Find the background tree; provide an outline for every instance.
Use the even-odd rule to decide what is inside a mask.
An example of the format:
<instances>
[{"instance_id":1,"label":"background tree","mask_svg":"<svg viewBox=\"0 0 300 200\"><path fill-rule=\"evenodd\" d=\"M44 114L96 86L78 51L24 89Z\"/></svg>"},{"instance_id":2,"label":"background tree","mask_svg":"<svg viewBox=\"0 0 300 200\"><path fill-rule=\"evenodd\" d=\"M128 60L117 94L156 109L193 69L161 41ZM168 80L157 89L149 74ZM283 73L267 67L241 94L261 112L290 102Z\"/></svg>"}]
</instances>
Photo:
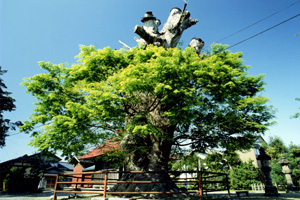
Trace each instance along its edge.
<instances>
[{"instance_id":1,"label":"background tree","mask_svg":"<svg viewBox=\"0 0 300 200\"><path fill-rule=\"evenodd\" d=\"M5 119L3 113L7 111L12 112L10 111L14 111L16 107L14 103L15 101L12 97L8 96L12 93L4 90L8 88L6 86L4 83L2 78L0 78L0 148L4 146L5 146L5 139L8 135L7 133L9 129L11 129L15 130L16 126L21 124L18 122L13 123L9 120L11 119ZM7 70L2 70L2 68L0 65L0 76L1 76L7 72Z\"/></svg>"},{"instance_id":2,"label":"background tree","mask_svg":"<svg viewBox=\"0 0 300 200\"><path fill-rule=\"evenodd\" d=\"M205 169L206 171L215 172L221 172L228 173L229 171L229 165L222 154L214 152L215 153L208 154L206 158L203 161L204 164L205 162Z\"/></svg>"},{"instance_id":3,"label":"background tree","mask_svg":"<svg viewBox=\"0 0 300 200\"><path fill-rule=\"evenodd\" d=\"M43 124L41 131L32 133L33 139L31 144L40 149L47 149L51 151L61 150L65 156L69 156L80 153L86 144L98 144L110 138L115 138L120 141L122 150L126 156L125 161L127 170L156 171L167 170L171 149L175 148L188 147L190 151L203 152L210 148L227 149L231 151L238 149L247 149L255 141L256 137L266 131L273 116L272 109L266 105L268 99L259 95L263 88L263 75L251 76L247 74L248 66L243 65L242 53L231 53L221 45L213 45L210 53L204 54L198 54L191 46L183 50L175 48L166 49L150 45L145 48L137 47L127 50L112 50L108 48L97 50L92 46L88 47L83 46L79 55L78 63L69 67L62 64L57 65L41 61L40 66L48 72L39 74L27 79L23 84L27 87L28 92L37 98L35 111L21 129L30 133L37 124ZM169 178L160 175L156 177L144 178L159 180ZM172 185L168 183L164 189L168 190ZM122 177L128 180L135 177Z\"/></svg>"},{"instance_id":4,"label":"background tree","mask_svg":"<svg viewBox=\"0 0 300 200\"><path fill-rule=\"evenodd\" d=\"M199 163L199 160L202 160L197 153L194 152L187 155L182 155L184 154L174 156L170 159L169 164L169 169L172 171L194 171L198 169L200 170L199 168L200 166L198 165L202 163L203 162ZM180 175L179 173L178 176Z\"/></svg>"},{"instance_id":5,"label":"background tree","mask_svg":"<svg viewBox=\"0 0 300 200\"><path fill-rule=\"evenodd\" d=\"M280 184L281 186L286 185L286 180L284 175L282 172L282 168L280 164L278 163L280 160L281 156L279 155L288 153L288 149L285 145L281 138L277 136L273 136L275 137L269 137L269 142L262 145L265 150L265 151L271 158L271 160L269 162L271 169L272 167L271 176L273 184L277 186L277 188Z\"/></svg>"},{"instance_id":6,"label":"background tree","mask_svg":"<svg viewBox=\"0 0 300 200\"><path fill-rule=\"evenodd\" d=\"M290 149L289 150L288 154L285 154L286 158L291 162L289 165L290 170L291 168L292 174L292 179L295 186L300 186L300 146L295 145L291 144L288 149Z\"/></svg>"},{"instance_id":7,"label":"background tree","mask_svg":"<svg viewBox=\"0 0 300 200\"><path fill-rule=\"evenodd\" d=\"M227 151L223 153L214 152L206 155L205 159L201 159L201 171L217 172L229 174L229 179L230 187L236 190L247 189L247 190L251 189L252 184L262 184L262 179L259 168L254 166L253 161L249 160L248 162L242 162L239 157L237 153ZM173 161L172 170L176 170L180 171L184 170L183 166L186 165L186 170L196 170L199 164L198 160L200 159L198 155L194 153L195 154L190 154L186 156L179 160ZM221 181L219 180L225 177L216 177L216 181ZM175 174L178 176L180 174Z\"/></svg>"},{"instance_id":8,"label":"background tree","mask_svg":"<svg viewBox=\"0 0 300 200\"><path fill-rule=\"evenodd\" d=\"M271 162L275 162L279 159L281 154L284 154L288 152L288 148L285 145L281 138L277 136L273 137L271 137L273 136L269 137L269 142L264 144L263 143L263 147L268 155L271 157Z\"/></svg>"},{"instance_id":9,"label":"background tree","mask_svg":"<svg viewBox=\"0 0 300 200\"><path fill-rule=\"evenodd\" d=\"M238 165L233 166L230 170L230 183L232 188L237 190L240 189L247 189L247 190L251 189L251 185L254 184L261 184L260 175L259 170L261 170L253 165L253 161L249 161L247 162L242 162Z\"/></svg>"},{"instance_id":10,"label":"background tree","mask_svg":"<svg viewBox=\"0 0 300 200\"><path fill-rule=\"evenodd\" d=\"M275 185L280 186L278 185L285 186L286 184L286 180L285 176L282 172L282 166L278 163L281 159L280 155L283 154L290 162L289 167L292 172L292 179L294 183L295 187L300 185L300 147L296 145L292 144L290 144L288 148L286 146L282 140L282 139L277 136L273 137L270 137L270 142L263 145L266 150L266 153L272 158L270 161L270 165L272 168L271 175L272 181L273 181Z\"/></svg>"},{"instance_id":11,"label":"background tree","mask_svg":"<svg viewBox=\"0 0 300 200\"><path fill-rule=\"evenodd\" d=\"M281 188L278 186L285 186L287 184L285 176L282 171L282 166L277 162L280 160L275 160L277 161L271 161L270 165L272 169L271 174L270 172L272 180L272 181L275 186L279 189Z\"/></svg>"}]
</instances>

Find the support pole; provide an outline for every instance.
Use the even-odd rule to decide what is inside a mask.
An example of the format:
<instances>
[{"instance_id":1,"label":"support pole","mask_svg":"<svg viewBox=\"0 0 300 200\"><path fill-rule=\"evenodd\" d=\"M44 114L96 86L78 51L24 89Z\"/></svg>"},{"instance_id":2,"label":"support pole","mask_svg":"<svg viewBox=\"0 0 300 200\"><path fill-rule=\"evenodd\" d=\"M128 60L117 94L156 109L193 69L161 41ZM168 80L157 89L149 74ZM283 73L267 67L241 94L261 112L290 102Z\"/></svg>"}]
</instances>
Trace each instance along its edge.
<instances>
[{"instance_id":1,"label":"support pole","mask_svg":"<svg viewBox=\"0 0 300 200\"><path fill-rule=\"evenodd\" d=\"M200 197L201 200L203 199L202 191L201 180L201 171L199 171L197 172L198 184L198 189Z\"/></svg>"},{"instance_id":2,"label":"support pole","mask_svg":"<svg viewBox=\"0 0 300 200\"><path fill-rule=\"evenodd\" d=\"M230 193L230 188L229 183L228 176L226 173L226 180L228 193L228 198L230 199L231 198Z\"/></svg>"},{"instance_id":3,"label":"support pole","mask_svg":"<svg viewBox=\"0 0 300 200\"><path fill-rule=\"evenodd\" d=\"M104 184L104 188L103 197L105 198L106 197L107 185L108 173L106 170L105 175Z\"/></svg>"},{"instance_id":4,"label":"support pole","mask_svg":"<svg viewBox=\"0 0 300 200\"><path fill-rule=\"evenodd\" d=\"M57 200L56 193L57 187L59 176L58 174L56 177L56 179L54 191L53 200Z\"/></svg>"}]
</instances>

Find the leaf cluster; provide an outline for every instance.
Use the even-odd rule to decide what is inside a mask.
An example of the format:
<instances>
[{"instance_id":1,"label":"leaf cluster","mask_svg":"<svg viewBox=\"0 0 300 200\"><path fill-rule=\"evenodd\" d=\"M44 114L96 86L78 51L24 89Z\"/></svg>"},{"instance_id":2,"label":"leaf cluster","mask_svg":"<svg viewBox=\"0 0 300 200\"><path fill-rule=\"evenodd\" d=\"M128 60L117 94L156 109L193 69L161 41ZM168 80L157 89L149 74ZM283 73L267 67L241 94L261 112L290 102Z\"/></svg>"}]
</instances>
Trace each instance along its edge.
<instances>
[{"instance_id":1,"label":"leaf cluster","mask_svg":"<svg viewBox=\"0 0 300 200\"><path fill-rule=\"evenodd\" d=\"M255 167L252 162L253 161L249 161L247 162L242 162L238 165L232 167L230 171L230 183L232 188L236 190L246 189L247 190L251 189L251 185L254 184L261 184L260 177L260 172L259 174L260 169Z\"/></svg>"},{"instance_id":2,"label":"leaf cluster","mask_svg":"<svg viewBox=\"0 0 300 200\"><path fill-rule=\"evenodd\" d=\"M173 48L166 49L150 45L145 48L136 47L129 50L114 50L107 48L97 50L92 46L82 46L78 62L70 66L62 64L58 65L47 62L40 62L40 66L47 72L26 79L23 83L27 89L37 99L35 111L21 129L26 132L31 133L34 138L30 144L41 149L62 150L65 155L77 154L81 152L86 144L96 144L113 137L123 138L122 132L139 135L150 135L172 141L174 145L181 146L187 145L196 151L201 152L208 148L214 148L218 147L230 149L247 148L255 140L256 136L266 131L273 116L272 108L267 106L268 99L259 95L263 88L263 75L253 76L247 74L248 66L243 65L242 53L234 53L224 50L224 46L215 44L209 54L197 54L193 48L189 47L184 50ZM36 126L41 124L42 128L38 131L34 131Z\"/></svg>"}]
</instances>

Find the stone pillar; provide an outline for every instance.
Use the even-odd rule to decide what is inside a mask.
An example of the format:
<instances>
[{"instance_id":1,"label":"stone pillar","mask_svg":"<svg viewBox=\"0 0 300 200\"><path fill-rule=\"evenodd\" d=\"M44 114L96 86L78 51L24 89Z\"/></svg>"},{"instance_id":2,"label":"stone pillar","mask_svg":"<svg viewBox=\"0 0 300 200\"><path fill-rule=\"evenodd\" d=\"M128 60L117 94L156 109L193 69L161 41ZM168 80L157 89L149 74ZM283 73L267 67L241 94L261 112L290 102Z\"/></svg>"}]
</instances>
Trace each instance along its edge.
<instances>
[{"instance_id":1,"label":"stone pillar","mask_svg":"<svg viewBox=\"0 0 300 200\"><path fill-rule=\"evenodd\" d=\"M285 175L285 176L287 183L287 189L286 193L293 193L298 192L298 191L294 185L293 186L292 175L291 177L292 172L289 168L290 161L286 159L284 155L282 153L281 157L281 161L280 159L279 163L282 167L282 171Z\"/></svg>"},{"instance_id":2,"label":"stone pillar","mask_svg":"<svg viewBox=\"0 0 300 200\"><path fill-rule=\"evenodd\" d=\"M270 177L271 167L269 165L268 160L270 160L270 156L268 156L265 152L263 148L259 148L260 154L257 159L261 161L261 169L264 174L266 179L265 188L265 196L279 196L279 194L276 187L274 185L273 187L271 176Z\"/></svg>"}]
</instances>

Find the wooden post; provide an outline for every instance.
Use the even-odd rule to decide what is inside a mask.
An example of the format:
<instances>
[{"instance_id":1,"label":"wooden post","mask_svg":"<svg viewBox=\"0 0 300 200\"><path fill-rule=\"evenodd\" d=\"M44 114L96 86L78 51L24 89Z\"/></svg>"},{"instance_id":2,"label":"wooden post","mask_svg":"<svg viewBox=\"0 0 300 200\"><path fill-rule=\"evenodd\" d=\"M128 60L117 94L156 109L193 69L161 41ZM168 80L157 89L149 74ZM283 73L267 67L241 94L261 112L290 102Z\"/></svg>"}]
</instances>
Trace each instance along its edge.
<instances>
[{"instance_id":1,"label":"wooden post","mask_svg":"<svg viewBox=\"0 0 300 200\"><path fill-rule=\"evenodd\" d=\"M78 183L76 183L75 186L75 191L77 191L78 187ZM79 180L79 178L77 176L76 182L80 181ZM81 180L82 182L82 177Z\"/></svg>"},{"instance_id":2,"label":"wooden post","mask_svg":"<svg viewBox=\"0 0 300 200\"><path fill-rule=\"evenodd\" d=\"M207 196L207 177L204 177L204 182L205 192L206 198Z\"/></svg>"},{"instance_id":3,"label":"wooden post","mask_svg":"<svg viewBox=\"0 0 300 200\"><path fill-rule=\"evenodd\" d=\"M198 186L200 198L202 200L203 199L202 190L201 181L202 177L201 179L202 175L200 171L197 172L198 180Z\"/></svg>"},{"instance_id":4,"label":"wooden post","mask_svg":"<svg viewBox=\"0 0 300 200\"><path fill-rule=\"evenodd\" d=\"M79 190L78 189L78 184L79 183L75 183L75 191ZM83 181L83 175L81 175L81 180L80 181ZM77 198L77 193L76 194L75 192L74 197ZM76 182L78 182L79 180L79 179L77 176ZM83 185L80 185L81 188Z\"/></svg>"},{"instance_id":5,"label":"wooden post","mask_svg":"<svg viewBox=\"0 0 300 200\"><path fill-rule=\"evenodd\" d=\"M56 178L55 186L54 191L53 200L56 200L57 199L56 195L57 185L59 177L59 175L57 175Z\"/></svg>"},{"instance_id":6,"label":"wooden post","mask_svg":"<svg viewBox=\"0 0 300 200\"><path fill-rule=\"evenodd\" d=\"M105 198L106 197L107 183L108 176L108 172L106 170L105 174L104 183L104 188L103 197Z\"/></svg>"},{"instance_id":7,"label":"wooden post","mask_svg":"<svg viewBox=\"0 0 300 200\"><path fill-rule=\"evenodd\" d=\"M5 192L5 182L3 182L3 192Z\"/></svg>"},{"instance_id":8,"label":"wooden post","mask_svg":"<svg viewBox=\"0 0 300 200\"><path fill-rule=\"evenodd\" d=\"M230 190L228 178L228 175L226 173L226 180L227 184L228 196L229 200L231 198L230 195Z\"/></svg>"}]
</instances>

